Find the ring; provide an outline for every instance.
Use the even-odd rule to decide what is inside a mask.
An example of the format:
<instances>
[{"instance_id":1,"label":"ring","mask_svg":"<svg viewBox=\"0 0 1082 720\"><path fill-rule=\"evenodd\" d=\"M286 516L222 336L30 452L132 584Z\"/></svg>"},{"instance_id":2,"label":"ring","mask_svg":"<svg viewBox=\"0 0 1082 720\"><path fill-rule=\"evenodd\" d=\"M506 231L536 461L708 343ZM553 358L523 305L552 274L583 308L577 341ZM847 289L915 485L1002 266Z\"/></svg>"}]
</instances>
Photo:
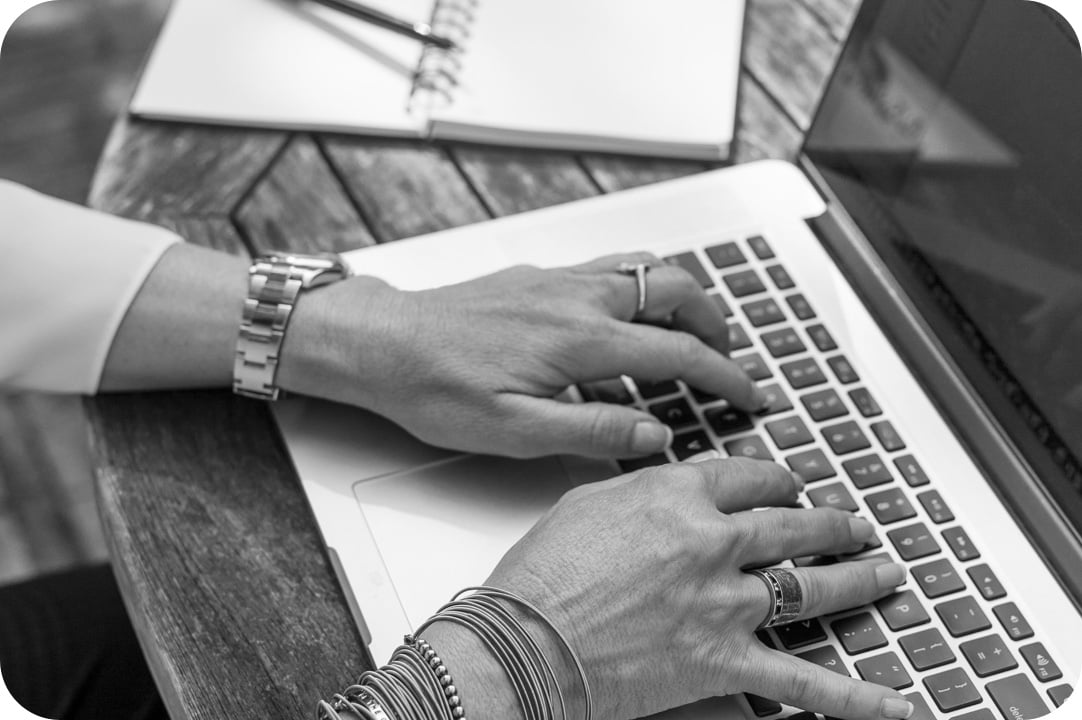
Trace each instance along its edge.
<instances>
[{"instance_id":1,"label":"ring","mask_svg":"<svg viewBox=\"0 0 1082 720\"><path fill-rule=\"evenodd\" d=\"M780 568L754 569L749 573L755 575L765 583L772 596L772 603L765 619L760 624L757 629L772 627L788 623L797 619L801 613L803 601L802 589L796 576L788 570Z\"/></svg>"},{"instance_id":2,"label":"ring","mask_svg":"<svg viewBox=\"0 0 1082 720\"><path fill-rule=\"evenodd\" d=\"M638 299L636 311L634 317L638 317L645 311L647 299L647 294L646 275L651 268L651 265L644 263L622 263L617 267L617 272L625 275L634 276L637 282L638 292Z\"/></svg>"}]
</instances>

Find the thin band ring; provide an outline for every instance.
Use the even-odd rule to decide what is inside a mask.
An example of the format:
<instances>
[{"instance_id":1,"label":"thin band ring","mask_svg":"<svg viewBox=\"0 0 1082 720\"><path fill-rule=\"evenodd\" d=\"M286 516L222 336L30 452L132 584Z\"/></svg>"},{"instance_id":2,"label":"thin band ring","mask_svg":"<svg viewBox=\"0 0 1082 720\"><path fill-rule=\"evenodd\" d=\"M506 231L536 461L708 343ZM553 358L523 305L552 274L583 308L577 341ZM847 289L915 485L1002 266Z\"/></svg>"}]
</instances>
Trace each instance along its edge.
<instances>
[{"instance_id":1,"label":"thin band ring","mask_svg":"<svg viewBox=\"0 0 1082 720\"><path fill-rule=\"evenodd\" d=\"M801 614L803 603L803 593L798 579L791 571L781 568L769 568L749 571L749 573L758 577L765 583L771 594L771 605L765 618L759 625L757 629L761 629L785 624L796 620Z\"/></svg>"},{"instance_id":2,"label":"thin band ring","mask_svg":"<svg viewBox=\"0 0 1082 720\"><path fill-rule=\"evenodd\" d=\"M651 265L647 263L621 263L617 268L618 273L635 277L637 283L638 295L637 306L633 319L641 316L645 311L647 299L647 292L646 275L651 270Z\"/></svg>"}]
</instances>

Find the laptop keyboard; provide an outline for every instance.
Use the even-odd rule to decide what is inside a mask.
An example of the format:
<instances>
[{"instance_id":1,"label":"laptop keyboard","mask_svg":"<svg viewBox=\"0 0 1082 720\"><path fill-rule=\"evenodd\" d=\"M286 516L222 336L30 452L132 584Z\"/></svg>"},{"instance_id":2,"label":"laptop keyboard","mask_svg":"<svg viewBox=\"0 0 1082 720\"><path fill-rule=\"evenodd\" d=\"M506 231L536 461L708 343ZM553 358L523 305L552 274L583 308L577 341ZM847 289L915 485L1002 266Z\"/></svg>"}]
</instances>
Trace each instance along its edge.
<instances>
[{"instance_id":1,"label":"laptop keyboard","mask_svg":"<svg viewBox=\"0 0 1082 720\"><path fill-rule=\"evenodd\" d=\"M760 641L834 671L898 689L916 706L915 720L1013 720L1041 716L1063 703L1071 691L1059 668L955 516L920 463L847 356L761 234L666 257L691 273L724 312L729 323L731 356L770 396L769 408L755 417L732 408L723 400L675 381L649 382L623 378L581 385L584 400L641 406L675 431L670 453L620 462L624 472L686 459L707 450L780 462L805 478L804 506L840 508L875 520L879 527L877 537L858 553L848 556L796 558L795 566L820 565L880 555L907 565L911 576L898 592L868 607L758 632ZM745 698L752 717L814 720L815 714L789 711L776 702L748 694Z\"/></svg>"}]
</instances>

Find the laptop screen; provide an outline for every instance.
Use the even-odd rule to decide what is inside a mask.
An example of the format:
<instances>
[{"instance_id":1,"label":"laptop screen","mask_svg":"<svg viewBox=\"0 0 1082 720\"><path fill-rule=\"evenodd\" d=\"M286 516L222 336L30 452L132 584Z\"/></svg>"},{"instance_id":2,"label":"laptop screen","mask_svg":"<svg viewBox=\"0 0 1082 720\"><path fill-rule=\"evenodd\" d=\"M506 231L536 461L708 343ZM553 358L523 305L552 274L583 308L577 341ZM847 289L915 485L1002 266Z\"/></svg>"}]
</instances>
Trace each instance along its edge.
<instances>
[{"instance_id":1,"label":"laptop screen","mask_svg":"<svg viewBox=\"0 0 1082 720\"><path fill-rule=\"evenodd\" d=\"M1082 530L1082 173L1082 57L1070 26L1041 5L1021 0L865 0L803 149L896 276L927 321L1077 529Z\"/></svg>"}]
</instances>

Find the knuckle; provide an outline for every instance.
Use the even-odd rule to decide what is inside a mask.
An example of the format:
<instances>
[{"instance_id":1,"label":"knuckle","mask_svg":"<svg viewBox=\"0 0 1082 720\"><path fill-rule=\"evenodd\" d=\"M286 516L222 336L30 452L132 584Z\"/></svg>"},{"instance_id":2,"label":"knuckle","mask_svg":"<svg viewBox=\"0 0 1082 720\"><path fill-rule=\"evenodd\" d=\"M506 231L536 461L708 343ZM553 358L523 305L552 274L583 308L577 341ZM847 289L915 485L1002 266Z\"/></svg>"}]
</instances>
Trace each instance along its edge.
<instances>
[{"instance_id":1,"label":"knuckle","mask_svg":"<svg viewBox=\"0 0 1082 720\"><path fill-rule=\"evenodd\" d=\"M624 449L630 445L629 431L610 413L600 408L594 412L589 425L587 436L592 444L598 447Z\"/></svg>"},{"instance_id":2,"label":"knuckle","mask_svg":"<svg viewBox=\"0 0 1082 720\"><path fill-rule=\"evenodd\" d=\"M674 332L675 337L672 340L672 346L676 361L679 367L685 370L689 369L697 365L701 357L702 345L701 341L686 332Z\"/></svg>"}]
</instances>

